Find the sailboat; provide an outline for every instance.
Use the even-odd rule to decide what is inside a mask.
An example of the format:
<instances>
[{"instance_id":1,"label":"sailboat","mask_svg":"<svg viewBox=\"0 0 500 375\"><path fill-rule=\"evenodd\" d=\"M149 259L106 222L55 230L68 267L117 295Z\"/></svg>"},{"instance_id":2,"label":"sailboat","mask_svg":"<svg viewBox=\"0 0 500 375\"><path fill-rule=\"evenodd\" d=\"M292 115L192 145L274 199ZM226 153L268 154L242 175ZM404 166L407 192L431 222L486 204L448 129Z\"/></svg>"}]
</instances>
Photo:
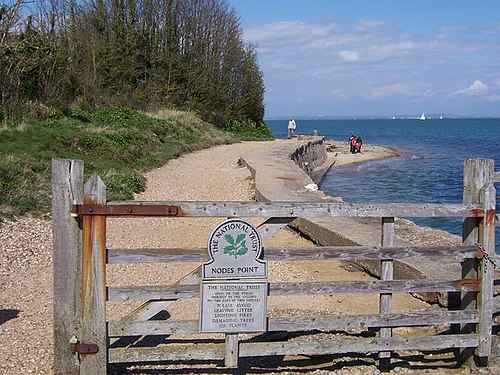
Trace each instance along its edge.
<instances>
[{"instance_id":1,"label":"sailboat","mask_svg":"<svg viewBox=\"0 0 500 375\"><path fill-rule=\"evenodd\" d=\"M420 117L417 119L424 121L422 120L426 120L425 114L423 112Z\"/></svg>"}]
</instances>

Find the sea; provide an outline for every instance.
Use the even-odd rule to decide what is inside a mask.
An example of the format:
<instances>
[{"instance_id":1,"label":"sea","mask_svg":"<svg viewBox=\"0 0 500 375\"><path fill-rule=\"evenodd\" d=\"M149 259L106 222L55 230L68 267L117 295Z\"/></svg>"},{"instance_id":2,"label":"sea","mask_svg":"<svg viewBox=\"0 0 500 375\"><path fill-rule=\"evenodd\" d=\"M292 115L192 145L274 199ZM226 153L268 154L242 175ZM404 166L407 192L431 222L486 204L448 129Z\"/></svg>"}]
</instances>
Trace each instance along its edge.
<instances>
[{"instance_id":1,"label":"sea","mask_svg":"<svg viewBox=\"0 0 500 375\"><path fill-rule=\"evenodd\" d=\"M304 119L296 118L297 134L310 135L315 131L327 140L345 141L345 148L349 147L347 141L351 135L361 136L364 144L394 147L401 151L401 156L382 160L371 161L340 168L333 168L325 177L320 187L326 194L342 197L344 201L355 203L463 203L463 161L468 158L490 158L494 160L496 173L500 171L500 118L429 118L423 121L416 119ZM458 235L462 233L462 220L458 218L411 218L416 224L441 229ZM275 138L287 138L287 119L266 121ZM496 252L500 255L500 226L496 227ZM496 184L495 188L500 189L500 184Z\"/></svg>"}]
</instances>

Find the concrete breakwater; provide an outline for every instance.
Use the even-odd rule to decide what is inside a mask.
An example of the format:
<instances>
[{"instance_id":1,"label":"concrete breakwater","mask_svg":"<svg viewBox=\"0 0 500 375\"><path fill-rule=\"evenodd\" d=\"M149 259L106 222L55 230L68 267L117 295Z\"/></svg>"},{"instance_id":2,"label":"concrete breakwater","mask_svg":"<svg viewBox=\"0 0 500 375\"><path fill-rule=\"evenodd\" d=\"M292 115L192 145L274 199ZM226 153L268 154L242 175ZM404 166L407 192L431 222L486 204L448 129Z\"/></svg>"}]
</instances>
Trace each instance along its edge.
<instances>
[{"instance_id":1,"label":"concrete breakwater","mask_svg":"<svg viewBox=\"0 0 500 375\"><path fill-rule=\"evenodd\" d=\"M327 142L321 137L300 137L290 140L280 140L270 143L270 147L260 154L245 155L241 157L242 164L247 166L251 172L255 183L255 194L258 201L342 202L341 198L327 195L320 190L312 190L308 187L316 181L320 181L322 177L342 156L339 152L327 152ZM380 246L381 230L380 220L365 218L324 217L326 218L299 218L289 225L321 245L326 246ZM395 261L394 266L394 279L436 278L441 277L457 279L461 277L459 264L448 263L436 269L435 264L430 262L403 262ZM354 265L375 276L379 276L380 263L376 261L356 261ZM418 296L430 303L448 304L448 294L424 293ZM403 246L412 245L410 241L400 238L396 233L395 246ZM374 153L373 157L365 156L366 160L388 157L386 153ZM448 236L442 233L437 233L438 236ZM427 227L425 230L434 231ZM459 242L456 238L451 239ZM393 153L388 156L397 155ZM343 156L354 157L350 155Z\"/></svg>"},{"instance_id":2,"label":"concrete breakwater","mask_svg":"<svg viewBox=\"0 0 500 375\"><path fill-rule=\"evenodd\" d=\"M298 144L296 149L292 153L290 157L296 164L310 176L311 176L314 170L321 166L326 162L327 158L327 150L325 142L323 138L319 137L313 137L306 142L302 142Z\"/></svg>"},{"instance_id":3,"label":"concrete breakwater","mask_svg":"<svg viewBox=\"0 0 500 375\"><path fill-rule=\"evenodd\" d=\"M307 201L311 202L324 201L340 201L340 199L331 197L318 190L314 191L305 187L313 183L309 174L327 159L326 145L322 137L302 137L289 140L277 140L269 143L269 147L259 154L254 153L242 155L240 159L243 165L249 169L255 183L255 191L256 199L260 201Z\"/></svg>"}]
</instances>

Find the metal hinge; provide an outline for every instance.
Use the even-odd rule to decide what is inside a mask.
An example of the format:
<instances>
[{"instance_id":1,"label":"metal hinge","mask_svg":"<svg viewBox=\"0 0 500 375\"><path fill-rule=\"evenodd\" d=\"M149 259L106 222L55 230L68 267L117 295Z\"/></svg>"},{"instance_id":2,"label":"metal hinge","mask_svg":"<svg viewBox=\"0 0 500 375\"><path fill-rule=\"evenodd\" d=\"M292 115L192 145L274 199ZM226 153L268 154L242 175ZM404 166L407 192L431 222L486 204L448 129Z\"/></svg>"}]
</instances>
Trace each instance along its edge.
<instances>
[{"instance_id":1,"label":"metal hinge","mask_svg":"<svg viewBox=\"0 0 500 375\"><path fill-rule=\"evenodd\" d=\"M73 336L70 340L70 349L73 354L85 355L89 355L96 354L99 352L99 346L95 344L87 343L80 342L76 337L77 336Z\"/></svg>"}]
</instances>

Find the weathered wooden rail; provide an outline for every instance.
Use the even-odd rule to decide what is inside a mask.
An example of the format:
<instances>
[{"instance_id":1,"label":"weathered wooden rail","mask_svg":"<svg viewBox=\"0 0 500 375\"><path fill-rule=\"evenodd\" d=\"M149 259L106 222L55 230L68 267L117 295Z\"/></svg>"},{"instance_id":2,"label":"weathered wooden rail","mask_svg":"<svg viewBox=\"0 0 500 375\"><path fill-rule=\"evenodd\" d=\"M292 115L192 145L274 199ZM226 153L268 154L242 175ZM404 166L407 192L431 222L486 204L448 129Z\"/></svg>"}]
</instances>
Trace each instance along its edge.
<instances>
[{"instance_id":1,"label":"weathered wooden rail","mask_svg":"<svg viewBox=\"0 0 500 375\"><path fill-rule=\"evenodd\" d=\"M499 183L500 181L500 172L495 172L494 175L494 182L495 182Z\"/></svg>"},{"instance_id":2,"label":"weathered wooden rail","mask_svg":"<svg viewBox=\"0 0 500 375\"><path fill-rule=\"evenodd\" d=\"M378 352L381 363L389 362L393 350L431 350L462 348L464 358L473 355L485 362L491 354L493 314L500 311L500 301L493 298L494 272L492 260L495 256L496 192L493 184L499 179L490 159L465 160L463 204L354 204L293 202L106 202L105 187L99 177L95 175L83 186L83 162L67 160L53 160L54 290L54 373L105 374L109 363L142 363L151 361L224 360L226 367L237 367L239 358L278 355L323 355ZM237 334L225 334L225 340L215 338L209 342L173 342L157 347L119 347L117 341L121 337L182 334L197 335L200 329L198 320L149 320L176 300L200 297L200 275L193 272L173 285L155 286L106 286L106 265L121 263L195 262L202 263L208 260L207 249L106 249L106 221L107 217L132 218L150 216L175 218L196 217L260 217L269 218L259 229L262 239L266 238L298 217L381 217L382 236L380 247L356 247L264 248L264 259L270 261L324 260L328 259L349 260L366 259L380 261L381 278L375 281L313 282L270 282L268 289L269 296L338 294L380 294L379 314L316 316L295 316L267 317L267 332L335 331L353 329L378 330L379 337L335 337L304 341L271 341L240 340ZM463 246L421 246L394 247L394 217L463 217ZM444 258L462 263L462 277L457 279L433 279L393 280L393 262L397 260L430 260ZM433 309L426 311L396 313L392 312L392 295L396 293L439 292L462 293L461 310ZM392 329L396 327L429 326L441 324L462 326L452 333L435 336L393 337ZM106 321L106 301L124 301L129 300L149 301L125 319L118 321Z\"/></svg>"}]
</instances>

